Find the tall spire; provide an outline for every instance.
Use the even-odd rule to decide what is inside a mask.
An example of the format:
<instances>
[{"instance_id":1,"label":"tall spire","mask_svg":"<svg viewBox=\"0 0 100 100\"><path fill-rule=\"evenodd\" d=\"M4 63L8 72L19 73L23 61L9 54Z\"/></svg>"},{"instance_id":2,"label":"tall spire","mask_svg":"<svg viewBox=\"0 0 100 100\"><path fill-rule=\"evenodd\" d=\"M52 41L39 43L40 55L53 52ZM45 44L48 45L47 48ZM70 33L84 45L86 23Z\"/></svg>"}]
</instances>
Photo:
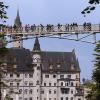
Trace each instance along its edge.
<instances>
[{"instance_id":1,"label":"tall spire","mask_svg":"<svg viewBox=\"0 0 100 100\"><path fill-rule=\"evenodd\" d=\"M41 51L39 42L38 37L36 37L33 49L33 51Z\"/></svg>"},{"instance_id":2,"label":"tall spire","mask_svg":"<svg viewBox=\"0 0 100 100\"><path fill-rule=\"evenodd\" d=\"M17 14L14 24L16 27L20 27L22 24L20 19L19 10L18 8L17 13Z\"/></svg>"}]
</instances>

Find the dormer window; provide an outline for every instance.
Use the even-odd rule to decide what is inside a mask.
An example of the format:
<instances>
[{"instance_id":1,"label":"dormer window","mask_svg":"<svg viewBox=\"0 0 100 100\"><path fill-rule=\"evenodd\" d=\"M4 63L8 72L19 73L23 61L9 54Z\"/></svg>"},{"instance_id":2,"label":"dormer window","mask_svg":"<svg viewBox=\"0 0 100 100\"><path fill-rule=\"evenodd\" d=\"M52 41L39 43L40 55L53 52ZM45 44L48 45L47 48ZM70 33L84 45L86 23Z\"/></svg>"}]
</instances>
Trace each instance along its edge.
<instances>
[{"instance_id":1,"label":"dormer window","mask_svg":"<svg viewBox=\"0 0 100 100\"><path fill-rule=\"evenodd\" d=\"M61 64L59 62L57 65L57 68L60 68L61 66Z\"/></svg>"},{"instance_id":2,"label":"dormer window","mask_svg":"<svg viewBox=\"0 0 100 100\"><path fill-rule=\"evenodd\" d=\"M14 62L16 62L16 57L14 57Z\"/></svg>"},{"instance_id":3,"label":"dormer window","mask_svg":"<svg viewBox=\"0 0 100 100\"><path fill-rule=\"evenodd\" d=\"M75 68L74 64L71 64L71 70L74 70Z\"/></svg>"},{"instance_id":4,"label":"dormer window","mask_svg":"<svg viewBox=\"0 0 100 100\"><path fill-rule=\"evenodd\" d=\"M50 64L49 67L49 69L53 69L53 64Z\"/></svg>"},{"instance_id":5,"label":"dormer window","mask_svg":"<svg viewBox=\"0 0 100 100\"><path fill-rule=\"evenodd\" d=\"M13 68L17 68L17 64L16 66L14 63Z\"/></svg>"}]
</instances>

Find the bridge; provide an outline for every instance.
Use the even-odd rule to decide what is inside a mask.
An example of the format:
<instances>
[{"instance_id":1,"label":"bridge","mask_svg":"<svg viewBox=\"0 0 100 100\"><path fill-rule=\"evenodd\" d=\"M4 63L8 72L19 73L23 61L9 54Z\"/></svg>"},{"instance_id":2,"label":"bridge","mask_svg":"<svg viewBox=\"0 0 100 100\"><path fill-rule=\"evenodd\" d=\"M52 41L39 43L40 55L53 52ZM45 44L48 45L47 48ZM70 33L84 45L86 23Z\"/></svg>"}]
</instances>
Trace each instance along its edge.
<instances>
[{"instance_id":1,"label":"bridge","mask_svg":"<svg viewBox=\"0 0 100 100\"><path fill-rule=\"evenodd\" d=\"M65 39L79 41L89 43L95 44L97 41L96 37L98 37L95 35L99 34L100 36L100 24L97 24L85 23L82 25L78 25L74 23L72 24L60 25L62 24L54 25L49 24L46 26L44 26L41 24L37 26L35 24L31 25L27 24L27 25L21 27L7 26L0 27L0 33L4 34L6 36L15 37L19 36L21 37L20 39L22 40L31 38L36 37L41 37L56 38ZM93 40L91 41L83 40L86 38L91 36L93 36ZM18 41L18 39L13 38L12 37L10 41L7 42Z\"/></svg>"}]
</instances>

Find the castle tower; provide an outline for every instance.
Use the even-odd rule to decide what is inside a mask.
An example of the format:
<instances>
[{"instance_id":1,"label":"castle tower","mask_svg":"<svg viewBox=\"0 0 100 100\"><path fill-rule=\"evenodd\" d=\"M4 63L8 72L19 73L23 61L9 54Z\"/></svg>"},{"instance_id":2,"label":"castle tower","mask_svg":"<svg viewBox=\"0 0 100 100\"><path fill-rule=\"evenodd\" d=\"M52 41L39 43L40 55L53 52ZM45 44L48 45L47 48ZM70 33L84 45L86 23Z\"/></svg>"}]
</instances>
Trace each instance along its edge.
<instances>
[{"instance_id":1,"label":"castle tower","mask_svg":"<svg viewBox=\"0 0 100 100\"><path fill-rule=\"evenodd\" d=\"M22 23L20 19L19 10L17 10L17 14L16 18L14 22L14 28L15 32L20 32L22 27ZM22 36L13 36L12 39L15 40L20 40L18 41L14 41L13 43L13 47L19 48L23 48L23 40L21 40L22 38Z\"/></svg>"},{"instance_id":2,"label":"castle tower","mask_svg":"<svg viewBox=\"0 0 100 100\"><path fill-rule=\"evenodd\" d=\"M41 88L41 75L42 77L41 72L41 66L42 68L41 63L41 51L39 41L37 37L36 37L34 45L32 52L33 64L34 71L34 75L36 80L36 84L35 93L36 93L34 99L35 100L37 100L38 97L38 100L41 100L41 92L40 94Z\"/></svg>"}]
</instances>

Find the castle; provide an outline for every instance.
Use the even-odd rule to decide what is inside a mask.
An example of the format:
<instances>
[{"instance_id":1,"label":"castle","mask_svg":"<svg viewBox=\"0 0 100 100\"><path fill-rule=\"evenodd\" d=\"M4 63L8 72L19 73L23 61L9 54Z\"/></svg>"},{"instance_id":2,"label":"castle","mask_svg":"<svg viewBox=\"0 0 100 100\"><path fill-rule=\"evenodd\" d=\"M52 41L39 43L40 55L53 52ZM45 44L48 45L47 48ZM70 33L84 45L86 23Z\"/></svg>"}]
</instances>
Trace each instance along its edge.
<instances>
[{"instance_id":1,"label":"castle","mask_svg":"<svg viewBox=\"0 0 100 100\"><path fill-rule=\"evenodd\" d=\"M9 90L8 88L6 89L7 93L12 93L10 96L11 100L85 100L84 96L84 92L80 84L80 68L78 60L76 57L74 49L72 52L60 52L42 51L41 49L38 37L36 37L35 40L34 46L32 51L29 50L22 47L22 41L17 41L13 42L14 46L12 49L11 47L5 57L5 62L4 64L7 68L7 73L5 73L5 77L4 78L6 82L9 87ZM22 24L20 20L19 11L17 13L17 18L16 16L15 23L16 27L21 26L21 24ZM20 36L16 36L16 38L21 38Z\"/></svg>"}]
</instances>

